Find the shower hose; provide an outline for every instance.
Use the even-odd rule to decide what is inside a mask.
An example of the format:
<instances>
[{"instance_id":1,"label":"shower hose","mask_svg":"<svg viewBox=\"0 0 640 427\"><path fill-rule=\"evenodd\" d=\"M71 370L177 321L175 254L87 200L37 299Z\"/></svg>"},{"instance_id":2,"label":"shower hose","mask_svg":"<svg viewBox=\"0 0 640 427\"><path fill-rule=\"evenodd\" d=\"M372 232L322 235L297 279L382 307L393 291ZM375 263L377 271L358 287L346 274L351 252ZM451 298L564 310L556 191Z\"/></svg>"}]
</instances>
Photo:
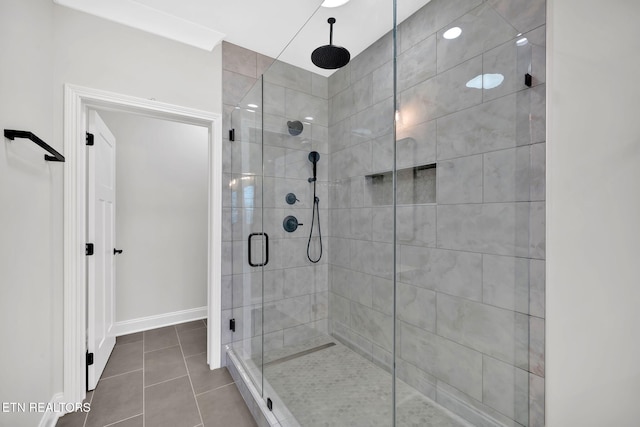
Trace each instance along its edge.
<instances>
[{"instance_id":1,"label":"shower hose","mask_svg":"<svg viewBox=\"0 0 640 427\"><path fill-rule=\"evenodd\" d=\"M323 251L322 242L322 237L320 224L319 209L319 199L316 194L316 182L314 179L313 184L313 195L314 199L312 211L312 220L308 242L307 247L307 256L309 260L313 263L318 263L322 256ZM314 226L316 219L317 215L317 224L319 241L320 247L320 251L319 256L315 259L311 258L310 249L311 242Z\"/></svg>"}]
</instances>

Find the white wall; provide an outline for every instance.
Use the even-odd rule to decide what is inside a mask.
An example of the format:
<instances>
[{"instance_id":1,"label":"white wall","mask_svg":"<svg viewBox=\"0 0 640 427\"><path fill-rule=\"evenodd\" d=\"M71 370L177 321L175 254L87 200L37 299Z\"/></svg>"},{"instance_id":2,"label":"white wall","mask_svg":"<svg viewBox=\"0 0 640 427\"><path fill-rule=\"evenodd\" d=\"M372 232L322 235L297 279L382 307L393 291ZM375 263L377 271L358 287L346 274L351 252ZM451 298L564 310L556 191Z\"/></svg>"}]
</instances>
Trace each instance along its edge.
<instances>
[{"instance_id":1,"label":"white wall","mask_svg":"<svg viewBox=\"0 0 640 427\"><path fill-rule=\"evenodd\" d=\"M31 130L58 150L62 152L63 83L70 83L158 100L213 112L221 112L221 47L207 52L54 5L51 0L1 0L0 6L0 127ZM62 231L63 171L65 165L43 162L44 152L32 143L21 140L10 142L3 138L0 150L0 340L3 349L0 353L0 400L7 402L31 401L48 402L54 394L62 391L63 309L62 301L63 236ZM0 413L0 426L36 426L42 414L17 415Z\"/></svg>"},{"instance_id":2,"label":"white wall","mask_svg":"<svg viewBox=\"0 0 640 427\"><path fill-rule=\"evenodd\" d=\"M44 161L44 151L29 140L19 139L12 141L2 138L0 149L0 340L2 347L0 354L0 402L49 402L53 394L62 389L62 373L61 306L58 297L62 288L62 230L63 164ZM49 144L53 144L52 55L53 17L51 0L3 0L0 4L0 128L32 131ZM0 426L36 426L42 414L14 414L0 413Z\"/></svg>"},{"instance_id":3,"label":"white wall","mask_svg":"<svg viewBox=\"0 0 640 427\"><path fill-rule=\"evenodd\" d=\"M640 216L640 29L637 22L640 12L640 2L633 0L548 0L549 24L548 71L547 228L547 356L546 365L547 427L636 426L640 423Z\"/></svg>"},{"instance_id":4,"label":"white wall","mask_svg":"<svg viewBox=\"0 0 640 427\"><path fill-rule=\"evenodd\" d=\"M56 125L61 126L61 111L57 107L62 105L63 84L68 83L130 95L220 113L222 109L221 78L221 47L217 46L212 53L156 36L57 5L54 7L55 29L55 54L54 91L56 106Z\"/></svg>"},{"instance_id":5,"label":"white wall","mask_svg":"<svg viewBox=\"0 0 640 427\"><path fill-rule=\"evenodd\" d=\"M208 130L202 127L121 113L100 111L100 115L116 138L116 247L125 251L116 257L116 321L119 322L207 306L208 156Z\"/></svg>"}]
</instances>

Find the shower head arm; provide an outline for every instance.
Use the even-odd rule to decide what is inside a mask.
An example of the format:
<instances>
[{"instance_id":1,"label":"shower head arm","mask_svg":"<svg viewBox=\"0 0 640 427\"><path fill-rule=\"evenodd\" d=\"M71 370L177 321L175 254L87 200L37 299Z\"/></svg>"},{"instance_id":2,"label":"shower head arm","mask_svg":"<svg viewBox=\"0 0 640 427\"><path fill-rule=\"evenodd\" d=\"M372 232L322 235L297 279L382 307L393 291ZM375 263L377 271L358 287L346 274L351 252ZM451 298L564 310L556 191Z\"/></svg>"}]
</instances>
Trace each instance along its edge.
<instances>
[{"instance_id":1,"label":"shower head arm","mask_svg":"<svg viewBox=\"0 0 640 427\"><path fill-rule=\"evenodd\" d=\"M333 45L332 41L333 35L333 25L336 21L336 19L332 17L328 19L328 23L330 24L330 38L329 45Z\"/></svg>"}]
</instances>

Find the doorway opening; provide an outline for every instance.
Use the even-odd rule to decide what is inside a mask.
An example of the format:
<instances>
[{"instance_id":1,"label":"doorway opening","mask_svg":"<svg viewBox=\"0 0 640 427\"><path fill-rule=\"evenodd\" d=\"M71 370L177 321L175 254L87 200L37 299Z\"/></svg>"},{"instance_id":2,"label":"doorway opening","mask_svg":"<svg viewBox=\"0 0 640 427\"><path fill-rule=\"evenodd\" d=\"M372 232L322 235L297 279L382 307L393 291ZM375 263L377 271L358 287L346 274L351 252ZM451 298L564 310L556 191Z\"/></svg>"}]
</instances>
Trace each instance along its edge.
<instances>
[{"instance_id":1,"label":"doorway opening","mask_svg":"<svg viewBox=\"0 0 640 427\"><path fill-rule=\"evenodd\" d=\"M212 369L220 367L222 354L221 337L221 256L222 144L221 115L217 114L140 98L72 85L65 85L64 145L67 162L65 173L64 221L64 396L65 402L80 402L85 398L86 382L86 328L88 316L86 305L87 294L86 289L87 268L85 251L87 223L87 154L86 136L89 110L113 111L205 127L208 133L207 270L207 362Z\"/></svg>"}]
</instances>

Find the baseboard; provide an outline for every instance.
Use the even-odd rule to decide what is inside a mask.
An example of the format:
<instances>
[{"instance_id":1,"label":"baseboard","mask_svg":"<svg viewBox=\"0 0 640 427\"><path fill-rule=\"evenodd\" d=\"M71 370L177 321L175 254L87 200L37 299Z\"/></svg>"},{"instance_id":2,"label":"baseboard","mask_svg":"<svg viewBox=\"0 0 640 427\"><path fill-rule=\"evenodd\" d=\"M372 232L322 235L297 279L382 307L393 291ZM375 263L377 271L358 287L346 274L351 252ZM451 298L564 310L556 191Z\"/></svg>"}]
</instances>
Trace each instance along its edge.
<instances>
[{"instance_id":1,"label":"baseboard","mask_svg":"<svg viewBox=\"0 0 640 427\"><path fill-rule=\"evenodd\" d=\"M157 315L117 322L114 325L115 336L119 336L177 324L190 321L203 319L207 317L208 308L206 306L197 308L179 311Z\"/></svg>"},{"instance_id":2,"label":"baseboard","mask_svg":"<svg viewBox=\"0 0 640 427\"><path fill-rule=\"evenodd\" d=\"M55 427L58 419L65 414L63 412L45 411L37 427ZM63 393L56 393L52 398L49 403L50 407L58 408L62 409L64 407L63 403L64 397Z\"/></svg>"}]
</instances>

